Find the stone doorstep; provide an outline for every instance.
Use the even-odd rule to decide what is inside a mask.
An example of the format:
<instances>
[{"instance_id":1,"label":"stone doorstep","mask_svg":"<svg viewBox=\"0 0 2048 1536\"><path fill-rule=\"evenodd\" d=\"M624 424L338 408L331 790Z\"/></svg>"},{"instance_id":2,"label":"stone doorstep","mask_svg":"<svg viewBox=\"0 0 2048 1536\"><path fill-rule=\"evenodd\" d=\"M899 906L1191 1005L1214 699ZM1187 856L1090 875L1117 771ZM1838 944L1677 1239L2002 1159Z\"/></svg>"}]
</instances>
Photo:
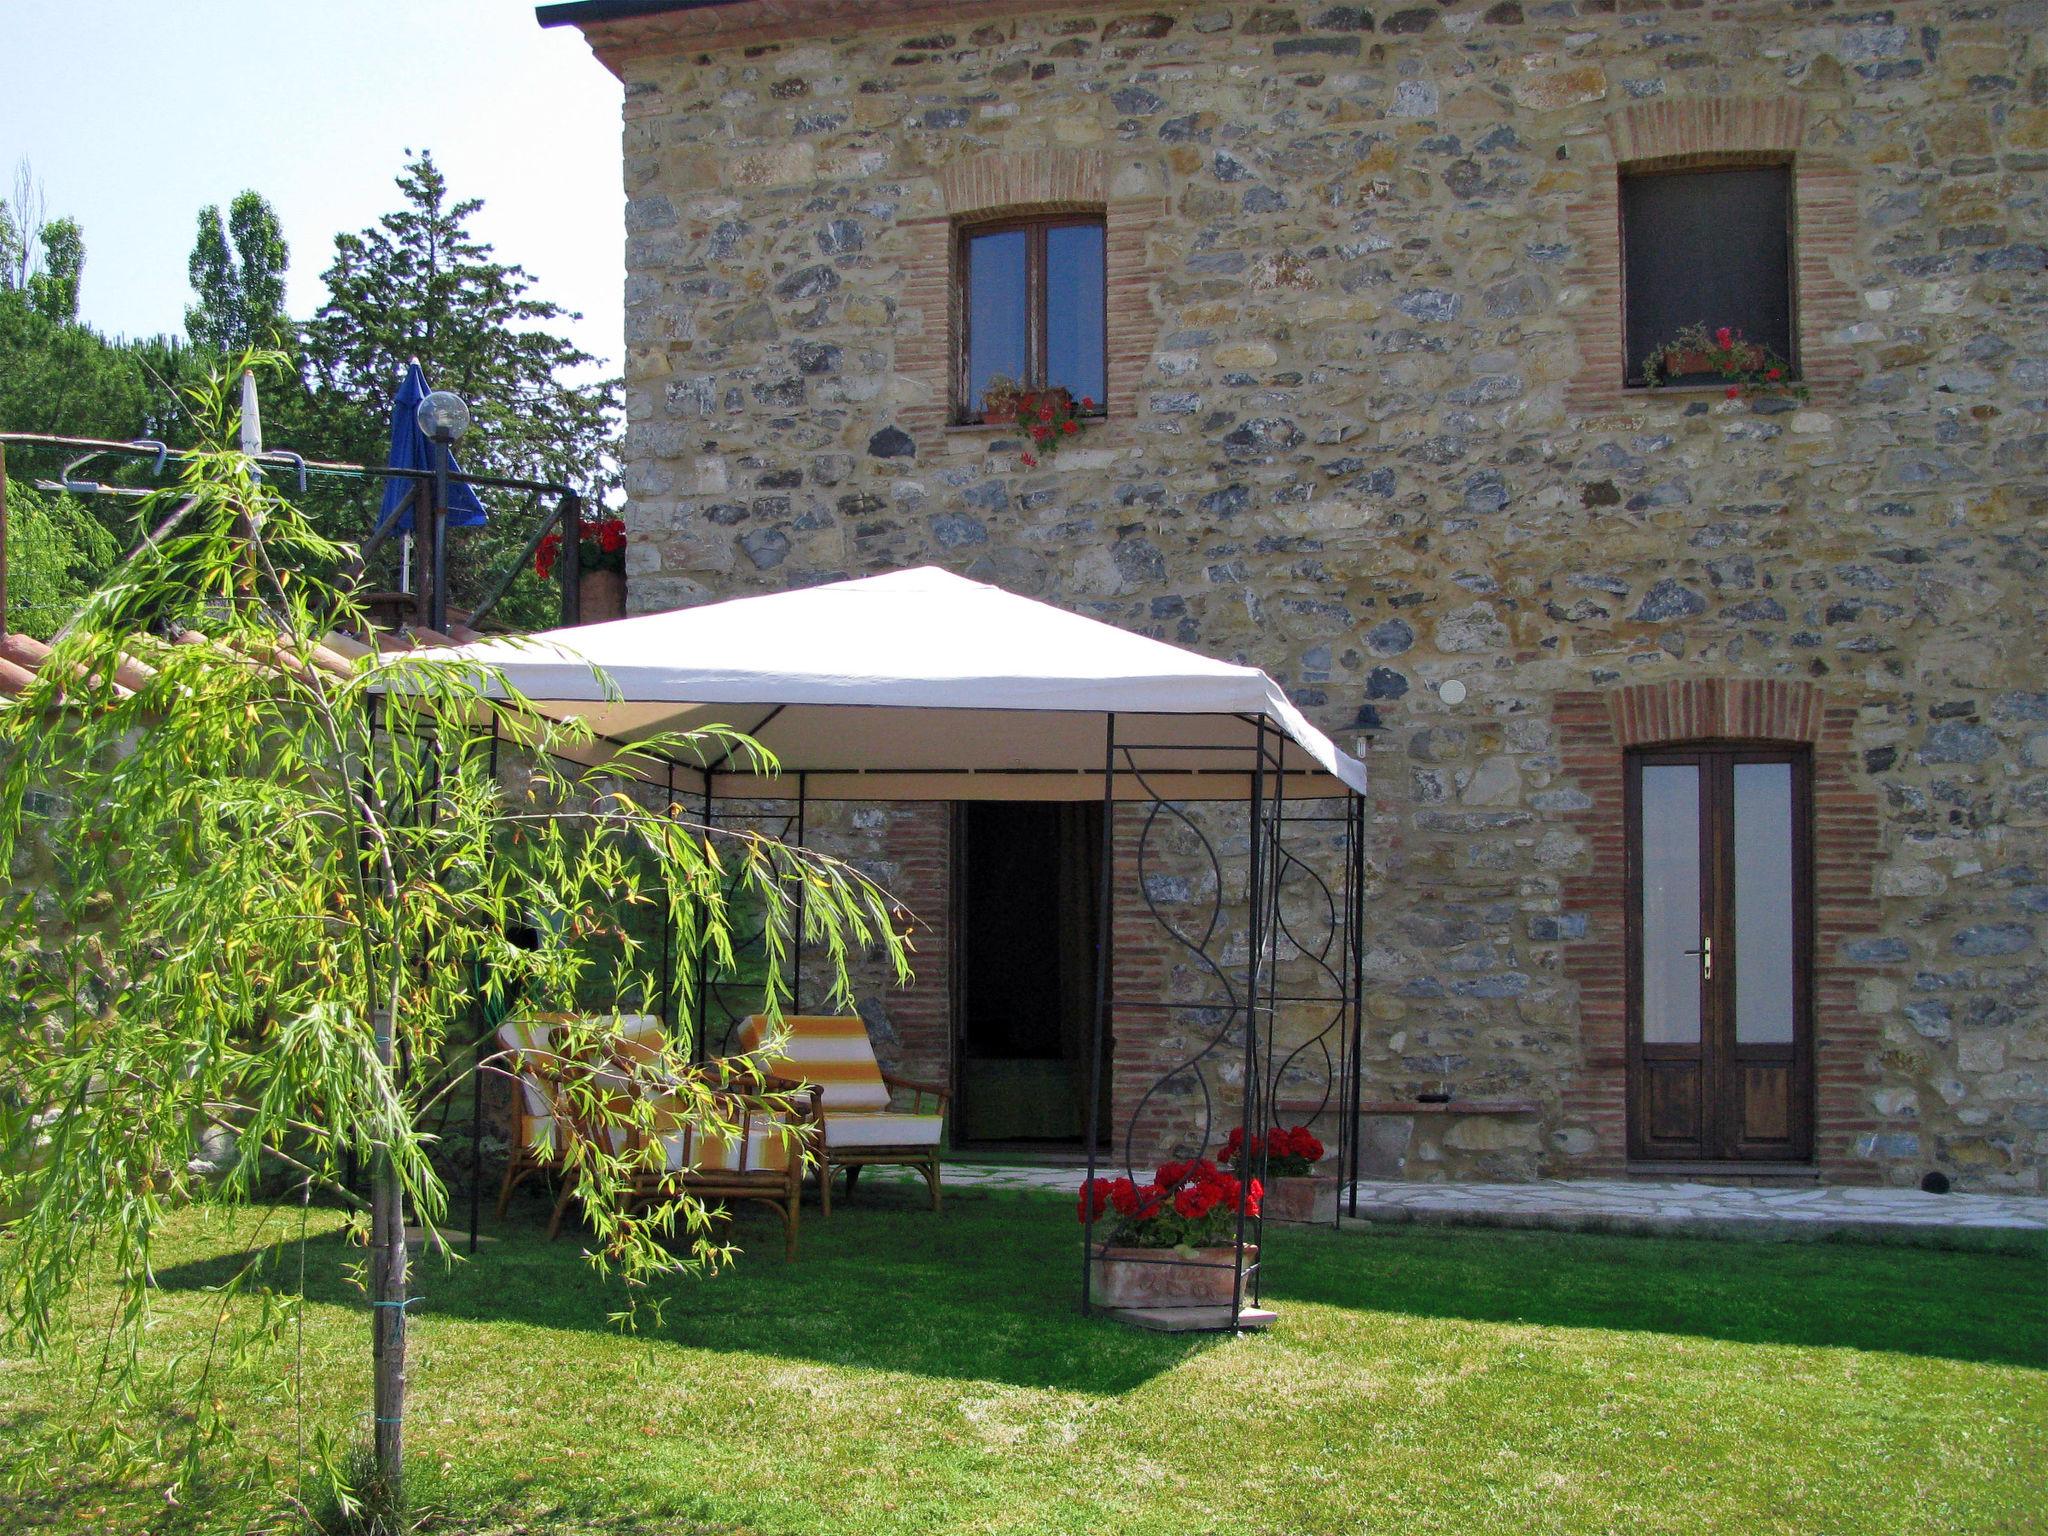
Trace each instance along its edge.
<instances>
[{"instance_id":1,"label":"stone doorstep","mask_svg":"<svg viewBox=\"0 0 2048 1536\"><path fill-rule=\"evenodd\" d=\"M1101 1308L1100 1314L1119 1322L1150 1331L1171 1333L1232 1331L1231 1310L1228 1306L1199 1306L1195 1307L1131 1308ZM1244 1306L1238 1313L1237 1331L1264 1331L1277 1320L1277 1312L1267 1308Z\"/></svg>"}]
</instances>

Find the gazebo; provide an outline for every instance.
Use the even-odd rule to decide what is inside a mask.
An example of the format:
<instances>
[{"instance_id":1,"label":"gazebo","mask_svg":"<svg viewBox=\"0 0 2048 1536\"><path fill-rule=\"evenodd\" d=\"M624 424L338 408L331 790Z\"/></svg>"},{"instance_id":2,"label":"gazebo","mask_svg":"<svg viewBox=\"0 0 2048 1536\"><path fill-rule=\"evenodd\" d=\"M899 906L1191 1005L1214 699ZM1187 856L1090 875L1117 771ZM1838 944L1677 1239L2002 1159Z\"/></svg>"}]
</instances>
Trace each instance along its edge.
<instances>
[{"instance_id":1,"label":"gazebo","mask_svg":"<svg viewBox=\"0 0 2048 1536\"><path fill-rule=\"evenodd\" d=\"M730 752L706 762L662 759L668 803L715 824L722 813L747 817L764 801L790 807L799 843L809 806L825 801L1100 801L1103 807L1097 945L1106 958L1112 945L1116 807L1138 808L1136 856L1143 871L1160 828L1209 861L1207 913L1167 912L1146 893L1142 918L1161 924L1180 960L1165 996L1119 996L1107 960L1097 966L1085 1146L1091 1179L1102 1143L1129 1164L1131 1136L1103 1138L1097 1109L1107 1032L1174 1025L1197 1045L1160 1077L1199 1094L1208 1146L1222 1093L1235 1081L1238 1125L1247 1141L1267 1122L1284 1078L1320 1077L1323 1105L1337 1112L1339 1171L1356 1180L1366 769L1308 722L1270 677L932 567L421 654L486 667L544 715L587 722L599 753L713 723L745 733L775 755L774 774ZM1228 894L1217 849L1186 808L1205 801L1242 816L1246 868L1241 895ZM1243 1258L1248 1230L1233 1253L1232 1329L1259 1296L1258 1265ZM1310 838L1343 856L1333 885L1292 846ZM1318 1026L1283 1049L1273 1023L1284 1014ZM1085 1221L1082 1304L1091 1307L1089 1254L1096 1234Z\"/></svg>"}]
</instances>

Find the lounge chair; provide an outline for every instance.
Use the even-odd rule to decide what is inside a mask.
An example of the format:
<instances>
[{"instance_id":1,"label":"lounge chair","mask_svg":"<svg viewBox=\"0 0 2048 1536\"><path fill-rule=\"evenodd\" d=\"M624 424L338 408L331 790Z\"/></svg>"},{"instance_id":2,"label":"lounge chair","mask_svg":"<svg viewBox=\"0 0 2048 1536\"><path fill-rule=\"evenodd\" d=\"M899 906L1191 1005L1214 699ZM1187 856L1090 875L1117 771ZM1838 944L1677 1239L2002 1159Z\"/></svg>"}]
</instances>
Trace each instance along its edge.
<instances>
[{"instance_id":1,"label":"lounge chair","mask_svg":"<svg viewBox=\"0 0 2048 1536\"><path fill-rule=\"evenodd\" d=\"M754 1015L741 1022L737 1042L741 1051L755 1056L766 1074L813 1087L822 1132L816 1149L823 1214L829 1217L833 1172L845 1168L849 1199L861 1168L882 1163L912 1167L926 1178L933 1211L941 1209L940 1151L950 1094L946 1087L904 1079L881 1071L863 1021L857 1017L785 1015L779 1043L773 1052L763 1049L776 1033L764 1016ZM892 1107L892 1089L912 1094L912 1108L906 1112ZM936 1110L924 1109L929 1099Z\"/></svg>"},{"instance_id":2,"label":"lounge chair","mask_svg":"<svg viewBox=\"0 0 2048 1536\"><path fill-rule=\"evenodd\" d=\"M662 1168L645 1167L636 1174L629 1204L667 1197L678 1187L705 1201L751 1201L768 1206L780 1216L785 1228L786 1257L793 1261L797 1254L804 1143L818 1139L809 1114L759 1113L738 1094L720 1094L721 1117L739 1131L736 1136L706 1130L688 1119L683 1105L633 1073L658 1068L665 1038L659 1021L650 1018L627 1023L614 1043L614 1053L630 1084L647 1089L653 1101L653 1133L663 1149ZM792 1090L797 1086L765 1078L764 1089Z\"/></svg>"},{"instance_id":3,"label":"lounge chair","mask_svg":"<svg viewBox=\"0 0 2048 1536\"><path fill-rule=\"evenodd\" d=\"M560 1014L508 1019L495 1033L516 1083L507 1164L496 1207L496 1218L503 1219L515 1188L534 1175L552 1167L558 1150L555 1117L555 1095L562 1064L549 1047L553 1026L568 1017Z\"/></svg>"},{"instance_id":4,"label":"lounge chair","mask_svg":"<svg viewBox=\"0 0 2048 1536\"><path fill-rule=\"evenodd\" d=\"M515 1102L514 1143L497 1211L502 1218L513 1189L532 1173L557 1166L561 1152L560 1127L576 1118L563 1085L575 1072L586 1072L597 1089L610 1093L646 1092L653 1104L652 1131L616 1124L583 1127L585 1140L605 1139L614 1153L632 1153L638 1160L623 1200L627 1208L687 1192L706 1202L748 1200L771 1206L783 1219L787 1257L796 1257L802 1170L801 1131L794 1138L781 1117L758 1114L735 1094L724 1107L740 1133L734 1138L708 1132L686 1119L679 1102L662 1095L644 1073L659 1062L663 1044L662 1022L650 1015L623 1015L604 1062L583 1064L561 1055L553 1033L575 1016L557 1014L510 1021L499 1030L499 1040L513 1056L520 1091ZM574 1176L566 1176L546 1229L550 1241L558 1235L577 1191ZM646 1151L650 1135L661 1147L659 1162Z\"/></svg>"}]
</instances>

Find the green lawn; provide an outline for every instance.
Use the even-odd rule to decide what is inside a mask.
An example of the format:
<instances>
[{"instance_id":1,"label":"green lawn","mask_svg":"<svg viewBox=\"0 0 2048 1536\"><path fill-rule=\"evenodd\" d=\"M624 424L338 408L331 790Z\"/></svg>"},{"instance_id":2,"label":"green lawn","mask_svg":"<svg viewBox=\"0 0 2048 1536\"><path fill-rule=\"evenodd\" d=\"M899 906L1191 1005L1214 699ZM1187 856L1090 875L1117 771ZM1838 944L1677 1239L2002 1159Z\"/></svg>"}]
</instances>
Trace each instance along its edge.
<instances>
[{"instance_id":1,"label":"green lawn","mask_svg":"<svg viewBox=\"0 0 2048 1536\"><path fill-rule=\"evenodd\" d=\"M1269 1335L1237 1339L1160 1337L1077 1316L1078 1244L1070 1201L1047 1194L957 1192L939 1217L917 1208L907 1187L878 1185L826 1223L807 1210L801 1260L790 1267L767 1225L741 1219L748 1256L726 1277L677 1285L662 1327L627 1337L606 1322L619 1297L588 1274L570 1241L545 1246L530 1206L470 1263L420 1275L410 1428L416 1499L439 1513L429 1529L469 1532L1031 1533L2010 1532L2048 1530L2048 1268L2039 1257L1832 1245L1766 1245L1412 1228L1270 1233L1267 1295L1282 1316ZM0 1461L28 1475L29 1495L0 1505L0 1530L200 1533L289 1528L272 1488L292 1465L293 1403L229 1381L245 1430L228 1473L205 1489L98 1483L48 1450L51 1429L103 1413L76 1373L0 1356ZM366 1407L366 1311L343 1277L344 1250L316 1211L305 1336L307 1417L346 1429ZM195 1344L212 1316L204 1289L228 1273L238 1230L216 1214L187 1213L166 1242L159 1349Z\"/></svg>"}]
</instances>

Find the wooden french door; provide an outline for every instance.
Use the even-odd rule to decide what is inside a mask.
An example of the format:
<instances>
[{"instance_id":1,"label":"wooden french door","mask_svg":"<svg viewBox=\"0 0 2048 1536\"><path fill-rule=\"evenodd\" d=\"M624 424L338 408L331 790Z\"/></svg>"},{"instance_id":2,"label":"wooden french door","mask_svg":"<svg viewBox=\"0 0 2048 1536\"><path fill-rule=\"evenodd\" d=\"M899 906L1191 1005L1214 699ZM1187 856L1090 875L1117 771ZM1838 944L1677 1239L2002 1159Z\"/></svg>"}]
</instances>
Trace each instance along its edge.
<instances>
[{"instance_id":1,"label":"wooden french door","mask_svg":"<svg viewBox=\"0 0 2048 1536\"><path fill-rule=\"evenodd\" d=\"M1628 1148L1632 1160L1808 1162L1813 1151L1811 791L1808 759L1798 750L1714 746L1631 753L1627 777L1629 949Z\"/></svg>"}]
</instances>

